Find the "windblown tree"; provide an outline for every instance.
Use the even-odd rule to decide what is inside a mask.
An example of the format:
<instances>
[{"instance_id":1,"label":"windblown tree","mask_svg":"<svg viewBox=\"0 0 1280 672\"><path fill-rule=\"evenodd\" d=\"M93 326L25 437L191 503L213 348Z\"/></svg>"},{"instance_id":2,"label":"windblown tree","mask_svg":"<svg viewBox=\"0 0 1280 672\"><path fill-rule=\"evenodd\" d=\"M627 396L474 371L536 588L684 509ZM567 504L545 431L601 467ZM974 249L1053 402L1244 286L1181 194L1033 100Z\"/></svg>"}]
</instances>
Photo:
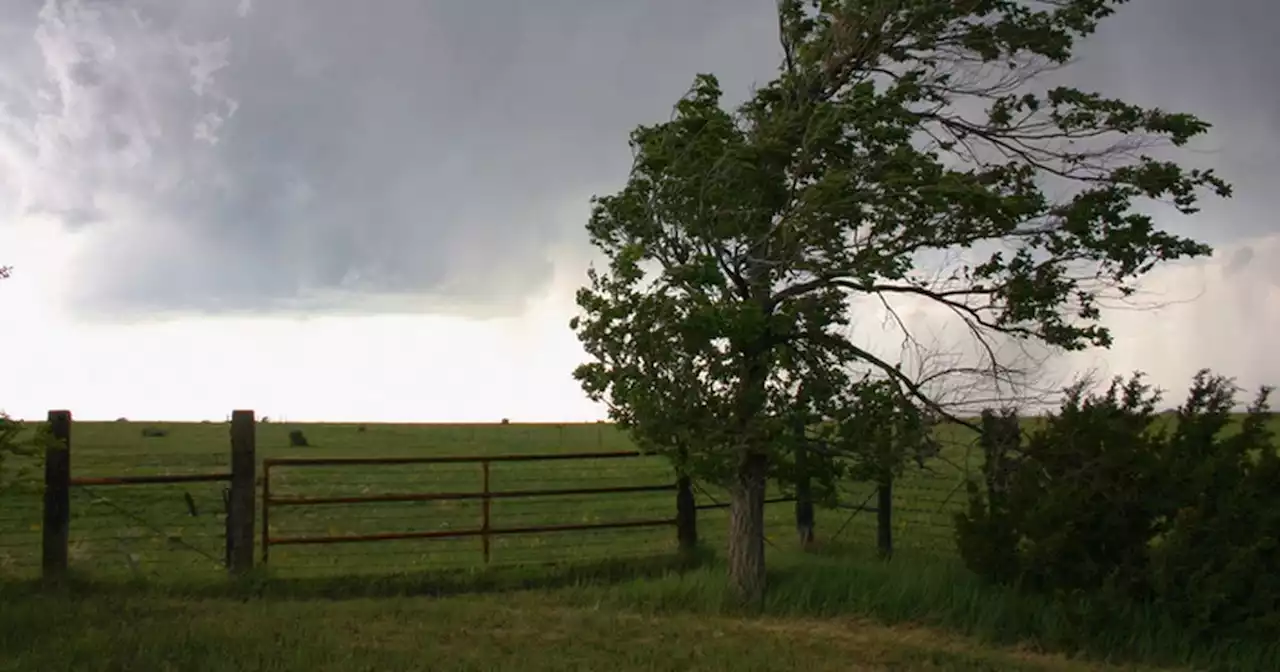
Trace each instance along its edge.
<instances>
[{"instance_id":1,"label":"windblown tree","mask_svg":"<svg viewBox=\"0 0 1280 672\"><path fill-rule=\"evenodd\" d=\"M812 448L827 471L868 458L864 438L892 399L896 427L919 430L939 407L919 381L847 336L857 298L909 297L948 310L980 342L1011 337L1068 350L1110 345L1110 335L1099 319L1107 301L1130 296L1138 280L1157 263L1211 253L1202 243L1162 231L1140 206L1155 201L1192 214L1205 192L1228 196L1230 188L1210 171L1188 169L1152 154L1151 147L1181 147L1210 127L1195 116L1152 109L1046 81L1121 0L782 0L778 6L783 59L777 76L735 109L725 109L716 77L700 74L667 123L638 127L630 137L635 161L625 189L594 200L588 234L609 261L577 295L582 314L571 323L591 359L574 373L584 387L643 448L671 453L681 470L730 489L729 569L732 586L747 601L759 600L765 588L763 506L767 482L794 469L798 450Z\"/></svg>"},{"instance_id":2,"label":"windblown tree","mask_svg":"<svg viewBox=\"0 0 1280 672\"><path fill-rule=\"evenodd\" d=\"M41 445L40 441L47 441L43 434L39 434L36 440L23 440L23 424L10 418L3 410L0 410L0 494L17 482L31 474L30 458L38 455L36 449ZM0 266L0 280L10 277L11 267Z\"/></svg>"}]
</instances>

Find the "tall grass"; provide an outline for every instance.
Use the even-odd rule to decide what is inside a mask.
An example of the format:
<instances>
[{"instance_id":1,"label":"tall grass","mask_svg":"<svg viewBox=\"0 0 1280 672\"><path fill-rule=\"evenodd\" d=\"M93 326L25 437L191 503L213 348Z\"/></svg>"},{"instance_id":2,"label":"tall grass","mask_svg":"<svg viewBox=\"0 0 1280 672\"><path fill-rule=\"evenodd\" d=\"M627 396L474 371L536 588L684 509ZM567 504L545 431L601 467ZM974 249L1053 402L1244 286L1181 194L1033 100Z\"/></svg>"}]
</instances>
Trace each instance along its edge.
<instances>
[{"instance_id":1,"label":"tall grass","mask_svg":"<svg viewBox=\"0 0 1280 672\"><path fill-rule=\"evenodd\" d=\"M864 617L888 624L905 624L938 627L995 644L1017 644L1043 651L1074 652L1096 660L1133 662L1204 669L1273 671L1280 668L1280 642L1242 641L1196 642L1186 631L1156 611L1138 603L1122 610L1085 599L1051 599L984 584L956 561L927 556L900 555L887 561L844 549L821 556L777 552L771 559L770 589L761 615L785 617ZM653 613L743 614L727 591L723 568L714 561L688 571L651 576L612 586L589 582L559 592L558 598L577 604L604 605Z\"/></svg>"},{"instance_id":2,"label":"tall grass","mask_svg":"<svg viewBox=\"0 0 1280 672\"><path fill-rule=\"evenodd\" d=\"M141 595L193 603L231 598L266 604L317 600L334 601L420 597L484 600L494 595L546 605L668 618L780 619L840 623L860 618L892 626L946 630L995 646L1014 646L1025 651L1066 653L1093 661L1239 671L1280 669L1280 643L1240 641L1197 642L1162 615L1139 604L1122 610L1081 599L1054 600L985 585L954 561L925 556L900 555L886 562L854 549L839 548L812 555L780 550L772 553L769 596L758 612L745 613L729 595L723 566L709 553L691 558L438 573L389 575L377 579L332 577L309 579L276 578L260 573L238 582L144 583L70 582L54 594L91 600L137 599ZM10 584L0 589L0 598L19 604L42 595L34 584Z\"/></svg>"}]
</instances>

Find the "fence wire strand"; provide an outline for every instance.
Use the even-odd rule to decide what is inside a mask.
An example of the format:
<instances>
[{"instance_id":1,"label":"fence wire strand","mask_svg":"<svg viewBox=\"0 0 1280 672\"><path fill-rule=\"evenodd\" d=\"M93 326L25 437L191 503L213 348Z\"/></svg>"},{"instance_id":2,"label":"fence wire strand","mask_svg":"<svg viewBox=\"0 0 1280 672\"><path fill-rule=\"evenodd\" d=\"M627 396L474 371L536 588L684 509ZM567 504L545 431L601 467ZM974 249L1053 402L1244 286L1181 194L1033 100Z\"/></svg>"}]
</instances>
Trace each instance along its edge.
<instances>
[{"instance_id":1,"label":"fence wire strand","mask_svg":"<svg viewBox=\"0 0 1280 672\"><path fill-rule=\"evenodd\" d=\"M650 527L492 535L488 544L490 565L606 560L668 553L676 549L676 476L668 461L658 456L489 463L489 530L636 521L664 522ZM225 555L225 483L194 483L179 485L73 486L70 549L72 567L87 573L171 577L223 570ZM346 425L306 426L308 445L292 445L292 425L271 423L257 426L258 458L482 456L625 451L634 449L623 434L610 425L442 425L438 426ZM74 477L195 474L227 471L229 456L227 424L171 425L164 437L139 437L136 423L101 423L77 431L72 460ZM271 505L268 536L274 538L383 534L482 529L485 505L481 499L461 499L299 506ZM475 536L320 545L273 545L270 549L270 571L286 574L400 572L484 566L484 538ZM484 487L484 472L479 462L354 468L273 466L269 478L272 499L480 492ZM893 484L891 523L895 548L954 554L953 516L966 505L962 490L973 466L968 453L954 450L922 468L909 468ZM37 491L0 493L0 578L37 576L40 563L41 497ZM835 510L817 509L816 532L820 539L876 547L875 485L844 485ZM717 551L728 541L727 490L695 481L699 539ZM790 548L776 540L795 533L793 506L766 506L765 541L773 548ZM505 497L501 493L634 487L664 486L655 492ZM785 495L771 484L767 497L772 501Z\"/></svg>"}]
</instances>

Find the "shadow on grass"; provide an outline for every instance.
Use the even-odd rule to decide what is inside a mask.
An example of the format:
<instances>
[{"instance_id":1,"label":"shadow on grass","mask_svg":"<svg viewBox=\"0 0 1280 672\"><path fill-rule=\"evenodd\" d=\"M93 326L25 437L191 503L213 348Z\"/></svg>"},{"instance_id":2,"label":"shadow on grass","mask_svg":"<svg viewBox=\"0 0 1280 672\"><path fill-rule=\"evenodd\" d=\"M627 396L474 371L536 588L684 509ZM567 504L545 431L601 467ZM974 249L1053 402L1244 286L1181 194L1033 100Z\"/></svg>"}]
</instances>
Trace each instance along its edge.
<instances>
[{"instance_id":1,"label":"shadow on grass","mask_svg":"<svg viewBox=\"0 0 1280 672\"><path fill-rule=\"evenodd\" d=\"M607 587L585 584L562 590L558 598L582 606L604 606L650 613L680 613L697 612L722 615L828 619L855 627L849 619L866 619L890 625L924 626L971 636L994 644L1026 646L1034 650L1062 652L1110 662L1187 667L1199 670L1268 671L1280 670L1280 640L1202 639L1175 623L1159 610L1143 604L1120 605L1082 598L1056 599L985 584L955 559L925 554L900 554L887 561L875 557L873 549L832 549L816 554L778 552L770 558L769 590L763 607L746 612L731 599L722 563L711 561L689 571L639 579Z\"/></svg>"},{"instance_id":2,"label":"shadow on grass","mask_svg":"<svg viewBox=\"0 0 1280 672\"><path fill-rule=\"evenodd\" d=\"M954 559L921 554L900 553L888 562L875 557L873 548L829 548L819 553L777 551L770 554L769 588L764 605L747 613L731 597L723 563L711 551L625 560L379 576L348 576L328 578L288 578L260 572L234 580L176 583L91 581L75 576L54 586L37 582L0 583L0 601L34 595L68 598L145 595L178 598L330 600L416 596L444 596L538 590L548 602L583 608L609 607L633 612L830 619L856 628L851 619L868 619L886 624L940 628L997 644L1012 644L1112 661L1237 671L1280 669L1280 642L1197 639L1157 610L1138 603L1125 608L1084 599L1052 599L984 584Z\"/></svg>"},{"instance_id":3,"label":"shadow on grass","mask_svg":"<svg viewBox=\"0 0 1280 672\"><path fill-rule=\"evenodd\" d=\"M699 552L621 559L434 571L427 572L300 577L280 576L265 568L259 568L242 577L218 580L170 580L158 581L143 579L108 580L72 573L59 580L0 581L0 598L29 596L38 594L71 597L138 595L207 598L346 599L415 596L448 596L529 590L553 590L585 585L605 587L661 576L677 575L705 567L715 561L712 553Z\"/></svg>"}]
</instances>

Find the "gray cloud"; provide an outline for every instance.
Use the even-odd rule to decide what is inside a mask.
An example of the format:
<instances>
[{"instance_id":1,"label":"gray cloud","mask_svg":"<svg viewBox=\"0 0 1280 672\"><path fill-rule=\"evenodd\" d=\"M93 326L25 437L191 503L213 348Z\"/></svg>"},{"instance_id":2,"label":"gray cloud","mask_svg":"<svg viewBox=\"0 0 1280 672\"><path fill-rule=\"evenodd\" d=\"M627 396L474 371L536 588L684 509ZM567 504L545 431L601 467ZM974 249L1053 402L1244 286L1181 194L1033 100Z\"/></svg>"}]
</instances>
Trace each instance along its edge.
<instances>
[{"instance_id":1,"label":"gray cloud","mask_svg":"<svg viewBox=\"0 0 1280 672\"><path fill-rule=\"evenodd\" d=\"M737 95L771 74L776 54L772 0L655 0L638 4L557 0L417 1L280 0L213 3L206 0L8 2L0 14L0 169L15 177L0 185L0 207L14 216L44 214L93 236L75 284L80 307L110 314L337 309L388 294L441 310L503 311L550 278L552 244L582 238L581 221L563 221L564 202L616 187L630 161L625 136L635 124L661 120L697 71L715 71ZM1277 10L1259 0L1137 0L1092 41L1076 71L1088 84L1153 103L1200 112L1217 123L1212 153L1202 157L1240 184L1240 197L1214 210L1221 229L1196 233L1217 241L1274 230L1261 197L1274 167L1280 95L1259 83L1279 50L1269 30Z\"/></svg>"},{"instance_id":2,"label":"gray cloud","mask_svg":"<svg viewBox=\"0 0 1280 672\"><path fill-rule=\"evenodd\" d=\"M722 71L741 87L769 70L773 56L740 47L770 39L770 0L705 2L690 10L674 0L623 5L571 2L376 2L292 0L250 3L154 2L51 2L6 15L6 32L26 39L12 41L14 80L2 89L7 145L17 147L26 186L3 195L18 211L52 216L71 228L117 227L90 248L78 285L83 303L111 312L262 310L350 301L364 294L393 294L502 308L549 278L548 247L566 237L580 237L582 223L557 220L566 199L583 199L624 177L629 157L625 136L634 124L662 117L698 70Z\"/></svg>"},{"instance_id":3,"label":"gray cloud","mask_svg":"<svg viewBox=\"0 0 1280 672\"><path fill-rule=\"evenodd\" d=\"M1207 230L1204 219L1180 220L1170 225L1212 243L1223 243L1244 236L1262 235L1280 231L1272 215L1268 195L1280 164L1280 90L1270 85L1273 63L1280 61L1280 44L1271 28L1280 20L1280 5L1266 0L1225 0L1202 2L1195 0L1135 0L1122 7L1082 49L1076 73L1088 84L1104 87L1113 95L1165 109L1194 113L1214 124L1210 136L1194 148L1198 156L1186 157L1215 168L1236 187L1236 196L1230 201L1207 204L1206 212L1218 226Z\"/></svg>"}]
</instances>

